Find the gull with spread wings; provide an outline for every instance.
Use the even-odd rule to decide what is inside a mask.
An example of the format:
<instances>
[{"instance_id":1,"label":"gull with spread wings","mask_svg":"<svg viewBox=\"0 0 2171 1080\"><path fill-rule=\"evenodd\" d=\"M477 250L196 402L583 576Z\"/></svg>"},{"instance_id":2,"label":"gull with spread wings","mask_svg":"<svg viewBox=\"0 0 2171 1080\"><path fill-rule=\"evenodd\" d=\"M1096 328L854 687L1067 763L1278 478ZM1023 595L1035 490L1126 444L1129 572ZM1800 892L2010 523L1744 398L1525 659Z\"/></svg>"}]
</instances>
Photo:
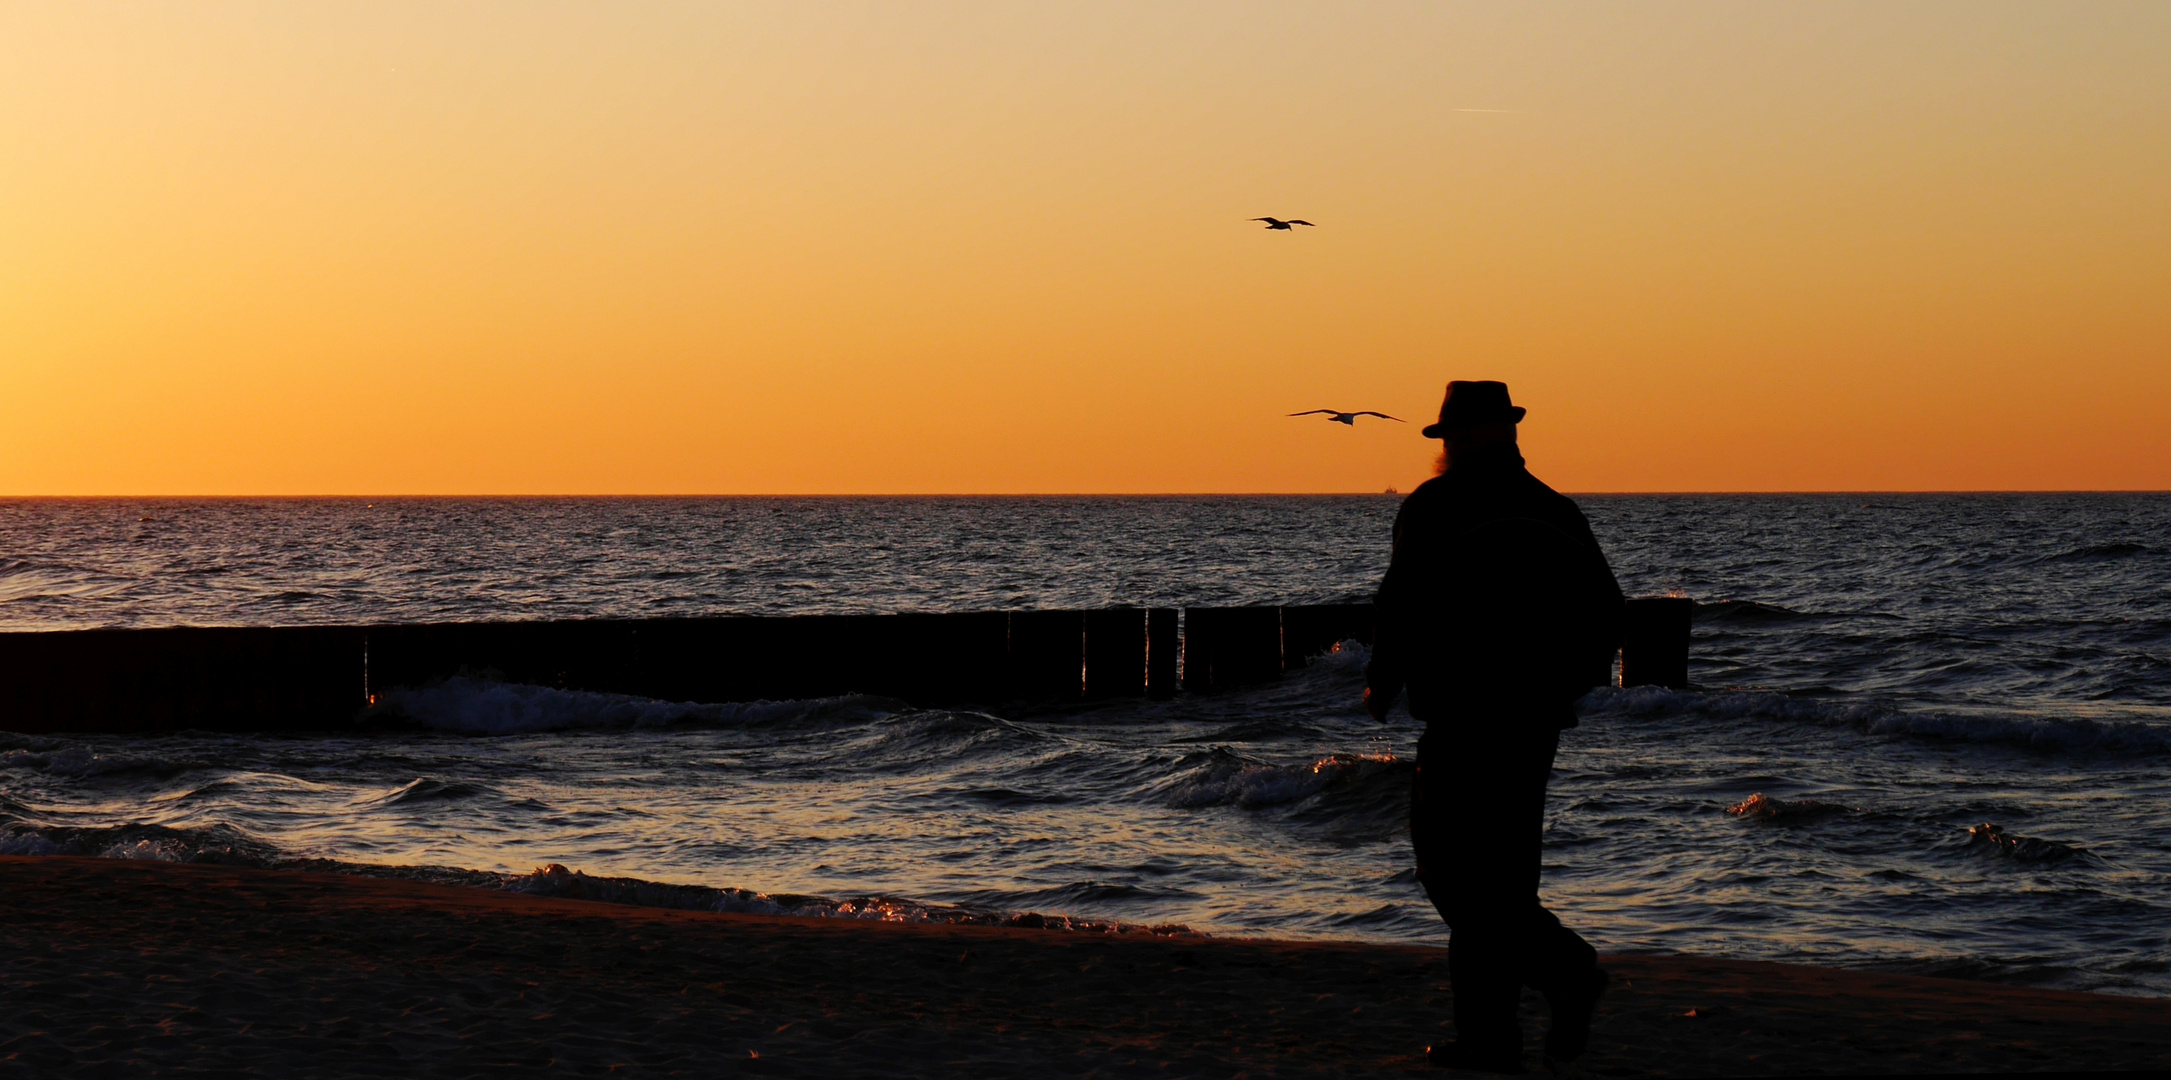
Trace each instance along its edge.
<instances>
[{"instance_id":1,"label":"gull with spread wings","mask_svg":"<svg viewBox=\"0 0 2171 1080\"><path fill-rule=\"evenodd\" d=\"M1353 427L1357 416L1371 416L1401 422L1407 422L1382 412L1368 411L1342 412L1329 409L1317 409L1286 415L1293 417L1320 414L1325 414L1331 422L1336 422Z\"/></svg>"},{"instance_id":2,"label":"gull with spread wings","mask_svg":"<svg viewBox=\"0 0 2171 1080\"><path fill-rule=\"evenodd\" d=\"M1267 230L1293 231L1292 226L1297 225L1303 225L1309 227L1316 227L1313 223L1300 219L1282 220L1271 217L1260 217L1248 220L1264 222Z\"/></svg>"}]
</instances>

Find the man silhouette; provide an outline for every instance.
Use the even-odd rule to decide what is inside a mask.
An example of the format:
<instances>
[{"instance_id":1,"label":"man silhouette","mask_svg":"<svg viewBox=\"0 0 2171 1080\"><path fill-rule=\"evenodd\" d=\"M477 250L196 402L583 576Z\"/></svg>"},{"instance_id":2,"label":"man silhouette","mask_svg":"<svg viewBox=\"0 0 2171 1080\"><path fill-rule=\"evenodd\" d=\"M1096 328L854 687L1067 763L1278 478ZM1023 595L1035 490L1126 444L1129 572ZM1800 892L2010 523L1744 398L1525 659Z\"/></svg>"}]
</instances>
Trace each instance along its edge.
<instances>
[{"instance_id":1,"label":"man silhouette","mask_svg":"<svg viewBox=\"0 0 2171 1080\"><path fill-rule=\"evenodd\" d=\"M1407 688L1411 713L1423 723L1412 801L1411 833L1419 880L1450 929L1449 963L1456 1040L1426 1049L1435 1065L1505 1073L1521 1072L1522 1040L1517 1015L1521 986L1536 988L1548 999L1552 1022L1545 1041L1546 1057L1562 1063L1584 1052L1595 1005L1609 981L1592 948L1541 905L1538 895L1545 792L1561 730L1577 725L1573 703L1591 687L1609 681L1611 659L1621 637L1622 595L1581 510L1527 472L1516 444L1516 425L1524 415L1500 381L1449 382L1438 421L1422 433L1444 441L1440 473L1408 495L1395 519L1392 561L1376 596L1377 638L1367 673L1366 708L1383 722L1398 693Z\"/></svg>"}]
</instances>

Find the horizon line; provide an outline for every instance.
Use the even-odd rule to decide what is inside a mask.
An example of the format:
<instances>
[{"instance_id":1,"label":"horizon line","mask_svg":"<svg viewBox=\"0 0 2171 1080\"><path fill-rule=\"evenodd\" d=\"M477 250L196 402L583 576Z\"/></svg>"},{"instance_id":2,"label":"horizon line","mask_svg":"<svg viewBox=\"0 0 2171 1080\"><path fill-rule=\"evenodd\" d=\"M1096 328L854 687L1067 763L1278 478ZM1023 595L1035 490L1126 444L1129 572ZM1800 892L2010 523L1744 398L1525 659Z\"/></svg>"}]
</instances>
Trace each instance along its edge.
<instances>
[{"instance_id":1,"label":"horizon line","mask_svg":"<svg viewBox=\"0 0 2171 1080\"><path fill-rule=\"evenodd\" d=\"M120 494L0 494L0 501L177 500L431 500L472 499L495 500L538 499L929 499L952 498L989 499L1012 498L1270 498L1357 497L1410 494L1397 488L1380 491L1198 491L894 492L808 493L651 492L643 493L553 492L377 493L241 493L213 494L142 493ZM1627 496L1856 496L2171 494L2171 488L2061 488L1835 489L1649 489L1562 491L1565 495L1594 497Z\"/></svg>"}]
</instances>

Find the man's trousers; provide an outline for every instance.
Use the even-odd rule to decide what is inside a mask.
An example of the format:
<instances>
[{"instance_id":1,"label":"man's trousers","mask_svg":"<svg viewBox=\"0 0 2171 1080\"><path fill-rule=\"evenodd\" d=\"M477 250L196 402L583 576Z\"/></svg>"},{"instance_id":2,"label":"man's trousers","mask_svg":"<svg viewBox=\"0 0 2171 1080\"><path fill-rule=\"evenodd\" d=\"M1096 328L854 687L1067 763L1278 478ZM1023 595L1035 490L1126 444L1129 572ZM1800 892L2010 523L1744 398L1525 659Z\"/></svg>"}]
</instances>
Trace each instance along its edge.
<instances>
[{"instance_id":1,"label":"man's trousers","mask_svg":"<svg viewBox=\"0 0 2171 1080\"><path fill-rule=\"evenodd\" d=\"M1514 726L1511 721L1500 730L1441 730L1434 724L1421 742L1412 802L1411 831L1419 879L1451 931L1449 963L1457 1041L1478 1052L1520 1053L1521 1039L1516 1014L1522 985L1549 994L1587 986L1596 963L1596 951L1538 902L1545 793L1560 734L1546 725Z\"/></svg>"}]
</instances>

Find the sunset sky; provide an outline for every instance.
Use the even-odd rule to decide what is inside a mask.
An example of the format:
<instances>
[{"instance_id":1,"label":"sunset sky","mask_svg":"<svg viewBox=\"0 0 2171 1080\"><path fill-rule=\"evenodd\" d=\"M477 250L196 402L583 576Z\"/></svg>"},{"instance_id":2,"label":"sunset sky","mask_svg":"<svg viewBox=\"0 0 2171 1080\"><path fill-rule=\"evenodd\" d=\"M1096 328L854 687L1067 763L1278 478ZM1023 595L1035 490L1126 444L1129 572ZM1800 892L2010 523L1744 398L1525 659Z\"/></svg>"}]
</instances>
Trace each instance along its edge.
<instances>
[{"instance_id":1,"label":"sunset sky","mask_svg":"<svg viewBox=\"0 0 2171 1080\"><path fill-rule=\"evenodd\" d=\"M372 3L14 3L0 8L0 494L1303 492L1406 490L1429 473L1434 446L1416 434L1449 378L1503 378L1530 412L1522 437L1534 470L1563 491L2171 489L2171 4L1060 4ZM1319 407L1386 410L1413 422L1344 426L1282 414ZM1258 216L1306 217L1317 229L1267 232Z\"/></svg>"}]
</instances>

